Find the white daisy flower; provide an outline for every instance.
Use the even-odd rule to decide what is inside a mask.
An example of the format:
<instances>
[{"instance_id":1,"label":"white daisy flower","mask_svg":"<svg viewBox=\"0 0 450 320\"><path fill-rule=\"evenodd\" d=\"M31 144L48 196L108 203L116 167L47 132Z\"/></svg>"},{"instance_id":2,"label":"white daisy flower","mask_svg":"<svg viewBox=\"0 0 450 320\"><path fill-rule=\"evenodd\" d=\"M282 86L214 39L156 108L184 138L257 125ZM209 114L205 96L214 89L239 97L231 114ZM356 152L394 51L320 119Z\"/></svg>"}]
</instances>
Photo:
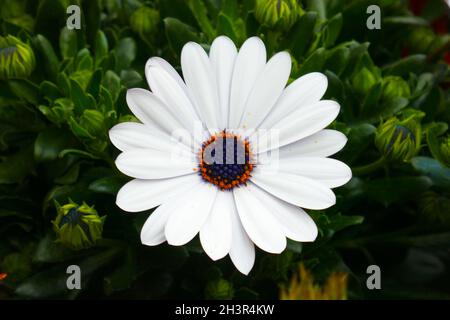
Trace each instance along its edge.
<instances>
[{"instance_id":1,"label":"white daisy flower","mask_svg":"<svg viewBox=\"0 0 450 320\"><path fill-rule=\"evenodd\" d=\"M157 207L145 222L141 232L142 244L153 246L167 241L171 245L184 245L199 234L202 247L213 260L221 259L228 254L239 271L247 275L255 263L255 246L269 253L281 253L286 247L286 238L302 242L315 241L318 231L314 222L303 209L325 209L335 204L335 196L331 189L345 184L351 177L351 170L346 164L328 157L342 149L347 140L344 134L334 130L324 129L339 115L339 104L329 100L320 100L327 89L327 79L323 74L315 72L301 77L286 87L291 67L290 55L285 52L277 53L267 61L264 43L257 37L248 38L238 52L230 38L220 36L213 41L208 55L199 44L190 42L185 45L181 54L181 67L184 80L168 62L155 56L147 61L145 73L152 92L142 89L130 89L127 93L127 103L133 113L142 123L122 122L110 129L110 140L122 152L115 161L119 170L134 179L123 186L117 196L117 205L127 212L139 212Z\"/></svg>"}]
</instances>

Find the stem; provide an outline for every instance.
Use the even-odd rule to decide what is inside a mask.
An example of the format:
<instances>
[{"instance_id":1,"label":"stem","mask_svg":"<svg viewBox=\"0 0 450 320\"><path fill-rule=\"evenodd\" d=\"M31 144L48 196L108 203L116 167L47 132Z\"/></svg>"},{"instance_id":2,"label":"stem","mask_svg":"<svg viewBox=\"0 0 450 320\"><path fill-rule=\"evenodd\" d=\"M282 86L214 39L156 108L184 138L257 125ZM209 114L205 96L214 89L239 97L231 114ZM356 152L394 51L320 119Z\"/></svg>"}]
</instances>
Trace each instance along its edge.
<instances>
[{"instance_id":1,"label":"stem","mask_svg":"<svg viewBox=\"0 0 450 320\"><path fill-rule=\"evenodd\" d=\"M353 174L356 176L365 175L370 173L378 169L384 165L386 161L387 160L383 157L382 157L377 160L369 164L362 166L357 167L352 169Z\"/></svg>"}]
</instances>

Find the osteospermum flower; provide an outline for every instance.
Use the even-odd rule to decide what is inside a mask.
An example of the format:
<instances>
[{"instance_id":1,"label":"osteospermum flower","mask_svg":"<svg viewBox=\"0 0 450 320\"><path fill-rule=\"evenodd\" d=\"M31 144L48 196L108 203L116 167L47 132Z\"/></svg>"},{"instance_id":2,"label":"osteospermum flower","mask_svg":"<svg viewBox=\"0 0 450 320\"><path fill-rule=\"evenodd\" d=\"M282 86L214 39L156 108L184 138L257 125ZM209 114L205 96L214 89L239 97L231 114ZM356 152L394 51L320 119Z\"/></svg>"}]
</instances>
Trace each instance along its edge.
<instances>
[{"instance_id":1,"label":"osteospermum flower","mask_svg":"<svg viewBox=\"0 0 450 320\"><path fill-rule=\"evenodd\" d=\"M173 67L163 59L155 57L148 60L145 72L151 91L133 88L127 92L127 103L133 113L142 123L120 123L110 130L111 141L122 152L115 161L118 169L134 179L123 186L117 196L117 205L125 211L136 212L156 208L146 221L141 231L142 244L154 246L166 241L172 245L185 245L198 234L204 251L214 260L229 256L239 271L247 275L252 268L255 258L255 246L270 253L280 253L286 248L286 237L298 241L314 241L317 235L317 226L303 209L325 209L335 204L335 195L330 189L345 184L351 177L351 170L344 163L327 157L339 151L346 143L346 137L338 131L325 129L339 114L339 104L329 100L319 101L327 89L327 79L322 73L312 73L302 76L285 88L290 74L291 64L290 55L285 52L277 53L267 61L264 43L258 37L248 38L238 52L230 38L222 36L214 40L208 54L199 44L190 42L185 45L181 54L182 79Z\"/></svg>"}]
</instances>

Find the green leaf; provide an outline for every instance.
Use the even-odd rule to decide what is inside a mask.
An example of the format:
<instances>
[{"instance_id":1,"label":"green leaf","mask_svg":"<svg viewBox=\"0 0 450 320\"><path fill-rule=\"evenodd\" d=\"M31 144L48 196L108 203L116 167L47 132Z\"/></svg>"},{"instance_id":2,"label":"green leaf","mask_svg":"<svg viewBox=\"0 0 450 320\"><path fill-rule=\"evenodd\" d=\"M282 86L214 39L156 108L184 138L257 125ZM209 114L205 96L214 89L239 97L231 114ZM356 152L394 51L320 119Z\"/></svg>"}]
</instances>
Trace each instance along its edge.
<instances>
[{"instance_id":1,"label":"green leaf","mask_svg":"<svg viewBox=\"0 0 450 320\"><path fill-rule=\"evenodd\" d=\"M440 145L439 139L437 133L440 128L438 127L440 126L435 126L431 128L429 128L426 132L427 144L430 151L433 157L440 162L445 165L445 157L442 155ZM445 128L444 132L448 129L446 128Z\"/></svg>"},{"instance_id":2,"label":"green leaf","mask_svg":"<svg viewBox=\"0 0 450 320\"><path fill-rule=\"evenodd\" d=\"M326 52L324 48L319 48L307 58L300 68L299 76L312 72L316 72L322 70L324 64L326 59Z\"/></svg>"},{"instance_id":3,"label":"green leaf","mask_svg":"<svg viewBox=\"0 0 450 320\"><path fill-rule=\"evenodd\" d=\"M114 111L114 104L113 99L110 93L105 87L101 86L100 87L100 102L103 108L103 112L105 113L109 112Z\"/></svg>"},{"instance_id":4,"label":"green leaf","mask_svg":"<svg viewBox=\"0 0 450 320\"><path fill-rule=\"evenodd\" d=\"M322 211L309 213L316 223L321 233L326 235L327 237L331 237L335 233L344 229L351 226L361 224L365 218L362 216L354 215L350 216L346 215L343 215L339 213L330 215L325 213Z\"/></svg>"},{"instance_id":5,"label":"green leaf","mask_svg":"<svg viewBox=\"0 0 450 320\"><path fill-rule=\"evenodd\" d=\"M59 128L52 127L40 132L35 142L34 147L34 157L36 161L40 162L47 161L51 161L56 159L61 151L70 147L74 145L73 137L66 130L62 130Z\"/></svg>"},{"instance_id":6,"label":"green leaf","mask_svg":"<svg viewBox=\"0 0 450 320\"><path fill-rule=\"evenodd\" d=\"M99 158L88 152L83 150L75 149L66 149L62 151L61 152L59 155L60 158L70 155L76 155L84 158L93 159L99 159Z\"/></svg>"},{"instance_id":7,"label":"green leaf","mask_svg":"<svg viewBox=\"0 0 450 320\"><path fill-rule=\"evenodd\" d=\"M426 56L422 54L418 54L414 55L411 55L394 62L383 67L383 75L389 75L408 76L409 73L420 73L426 65Z\"/></svg>"},{"instance_id":8,"label":"green leaf","mask_svg":"<svg viewBox=\"0 0 450 320\"><path fill-rule=\"evenodd\" d=\"M83 110L94 106L91 105L91 102L85 94L84 91L78 83L78 82L71 79L70 82L71 90L72 88L71 94L71 98L74 104L76 114L80 114L84 111Z\"/></svg>"},{"instance_id":9,"label":"green leaf","mask_svg":"<svg viewBox=\"0 0 450 320\"><path fill-rule=\"evenodd\" d=\"M44 66L48 74L52 80L56 79L58 72L59 65L59 61L51 44L43 35L37 35L35 39L35 45L42 56L44 62Z\"/></svg>"},{"instance_id":10,"label":"green leaf","mask_svg":"<svg viewBox=\"0 0 450 320\"><path fill-rule=\"evenodd\" d=\"M224 35L229 37L234 43L238 43L239 38L234 29L234 25L233 22L230 17L227 16L223 13L218 14L217 29L218 34Z\"/></svg>"},{"instance_id":11,"label":"green leaf","mask_svg":"<svg viewBox=\"0 0 450 320\"><path fill-rule=\"evenodd\" d=\"M428 189L432 186L432 181L427 177L398 177L394 178L385 178L368 181L364 184L364 191L367 196L372 199L380 202L386 205L396 202L404 202L412 199Z\"/></svg>"},{"instance_id":12,"label":"green leaf","mask_svg":"<svg viewBox=\"0 0 450 320\"><path fill-rule=\"evenodd\" d=\"M116 195L120 188L126 183L127 179L126 179L122 177L116 177L112 176L114 177L105 177L94 181L89 185L88 189L91 191L99 193L103 193L107 194Z\"/></svg>"},{"instance_id":13,"label":"green leaf","mask_svg":"<svg viewBox=\"0 0 450 320\"><path fill-rule=\"evenodd\" d=\"M8 82L11 91L20 99L35 105L39 104L39 87L35 85L35 84L28 80L20 79L10 80Z\"/></svg>"},{"instance_id":14,"label":"green leaf","mask_svg":"<svg viewBox=\"0 0 450 320\"><path fill-rule=\"evenodd\" d=\"M48 298L71 293L66 284L68 275L66 272L67 268L67 264L62 264L46 269L23 282L17 287L15 292L18 296L33 298ZM101 252L96 255L87 258L79 262L78 265L82 271L81 284L82 288L87 287L87 283L91 275L97 270L103 267L112 261L120 252L120 248L114 248Z\"/></svg>"},{"instance_id":15,"label":"green leaf","mask_svg":"<svg viewBox=\"0 0 450 320\"><path fill-rule=\"evenodd\" d=\"M92 75L86 89L86 92L90 94L94 97L99 97L100 87L102 80L103 74L101 69L97 69Z\"/></svg>"},{"instance_id":16,"label":"green leaf","mask_svg":"<svg viewBox=\"0 0 450 320\"><path fill-rule=\"evenodd\" d=\"M94 139L95 137L89 133L89 131L82 127L74 118L75 117L71 117L69 120L68 124L72 131L75 136L81 139Z\"/></svg>"},{"instance_id":17,"label":"green leaf","mask_svg":"<svg viewBox=\"0 0 450 320\"><path fill-rule=\"evenodd\" d=\"M119 40L114 50L116 58L116 71L120 72L121 70L128 69L134 60L136 56L136 44L133 38L126 37Z\"/></svg>"},{"instance_id":18,"label":"green leaf","mask_svg":"<svg viewBox=\"0 0 450 320\"><path fill-rule=\"evenodd\" d=\"M331 229L336 232L346 228L350 226L357 225L363 223L365 217L356 215L350 216L338 214L329 217L329 223L327 227Z\"/></svg>"},{"instance_id":19,"label":"green leaf","mask_svg":"<svg viewBox=\"0 0 450 320\"><path fill-rule=\"evenodd\" d=\"M81 160L73 165L65 172L61 175L57 176L53 181L58 184L71 184L76 183L77 180L80 174L80 168L83 163ZM69 158L66 158L66 162L71 163L73 159Z\"/></svg>"},{"instance_id":20,"label":"green leaf","mask_svg":"<svg viewBox=\"0 0 450 320\"><path fill-rule=\"evenodd\" d=\"M32 148L27 147L14 154L7 156L0 156L0 184L9 184L21 182L29 173L34 166L32 152Z\"/></svg>"},{"instance_id":21,"label":"green leaf","mask_svg":"<svg viewBox=\"0 0 450 320\"><path fill-rule=\"evenodd\" d=\"M376 129L373 125L365 123L361 124L350 127L350 131L346 134L348 139L347 143L343 150L338 154L342 157L351 163L359 157L373 141L373 137L375 133Z\"/></svg>"},{"instance_id":22,"label":"green leaf","mask_svg":"<svg viewBox=\"0 0 450 320\"><path fill-rule=\"evenodd\" d=\"M356 68L360 63L361 59L367 54L368 46L369 48L369 43L363 43L361 44L357 42L353 41L352 42L346 43L346 47L348 47L350 51L350 55L348 59L352 63L348 63L346 68L344 70L341 75L341 77L349 77L354 72Z\"/></svg>"},{"instance_id":23,"label":"green leaf","mask_svg":"<svg viewBox=\"0 0 450 320\"><path fill-rule=\"evenodd\" d=\"M108 41L103 31L99 30L97 33L95 41L95 45L94 49L96 65L98 66L102 59L106 57L108 54L109 50L108 45Z\"/></svg>"},{"instance_id":24,"label":"green leaf","mask_svg":"<svg viewBox=\"0 0 450 320\"><path fill-rule=\"evenodd\" d=\"M299 18L299 19L294 25L291 30L292 30L287 36L284 42L284 47L289 47L294 57L298 60L306 52L310 45L312 41L314 34L314 29L316 22L317 17L317 13L313 12L307 12Z\"/></svg>"},{"instance_id":25,"label":"green leaf","mask_svg":"<svg viewBox=\"0 0 450 320\"><path fill-rule=\"evenodd\" d=\"M433 182L437 186L446 188L450 188L450 168L445 167L438 161L432 158L419 156L412 159L412 164L415 169L421 173L427 175Z\"/></svg>"},{"instance_id":26,"label":"green leaf","mask_svg":"<svg viewBox=\"0 0 450 320\"><path fill-rule=\"evenodd\" d=\"M77 60L77 64L76 67L77 71L84 70L91 71L93 67L93 60L91 56L89 51L82 49L78 54L76 60Z\"/></svg>"},{"instance_id":27,"label":"green leaf","mask_svg":"<svg viewBox=\"0 0 450 320\"><path fill-rule=\"evenodd\" d=\"M58 98L62 95L62 93L58 87L53 83L45 80L40 85L40 94L50 101L50 102Z\"/></svg>"},{"instance_id":28,"label":"green leaf","mask_svg":"<svg viewBox=\"0 0 450 320\"><path fill-rule=\"evenodd\" d=\"M386 100L381 103L378 100L382 93L381 89L381 84L378 83L377 85L373 86L371 90L367 96L364 102L361 117L362 120L372 122L377 122L381 119L385 119L396 114L401 110L408 106L409 100L405 98L401 97L394 97Z\"/></svg>"},{"instance_id":29,"label":"green leaf","mask_svg":"<svg viewBox=\"0 0 450 320\"><path fill-rule=\"evenodd\" d=\"M86 254L86 252L79 252L71 250L57 242L53 234L47 233L39 242L33 257L33 262L40 263L54 263L66 261L71 259L78 258Z\"/></svg>"},{"instance_id":30,"label":"green leaf","mask_svg":"<svg viewBox=\"0 0 450 320\"><path fill-rule=\"evenodd\" d=\"M102 85L108 90L111 95L113 101L115 101L116 100L120 90L121 85L120 81L120 77L113 71L109 70L105 73L105 75L102 81Z\"/></svg>"},{"instance_id":31,"label":"green leaf","mask_svg":"<svg viewBox=\"0 0 450 320\"><path fill-rule=\"evenodd\" d=\"M364 99L363 103L361 107L361 118L364 120L372 119L374 118L378 121L381 117L382 112L381 107L378 103L382 93L382 84L379 82L373 85L368 91Z\"/></svg>"},{"instance_id":32,"label":"green leaf","mask_svg":"<svg viewBox=\"0 0 450 320\"><path fill-rule=\"evenodd\" d=\"M235 19L239 17L239 7L238 0L221 0L220 5L221 10L223 13L225 15L231 18L231 19Z\"/></svg>"},{"instance_id":33,"label":"green leaf","mask_svg":"<svg viewBox=\"0 0 450 320\"><path fill-rule=\"evenodd\" d=\"M67 59L75 57L78 51L78 45L77 30L70 30L66 27L61 30L59 42L61 54L64 59Z\"/></svg>"},{"instance_id":34,"label":"green leaf","mask_svg":"<svg viewBox=\"0 0 450 320\"><path fill-rule=\"evenodd\" d=\"M200 42L200 40L194 28L184 23L177 19L168 17L164 19L164 22L166 34L169 44L175 54L179 55L184 44L189 41Z\"/></svg>"},{"instance_id":35,"label":"green leaf","mask_svg":"<svg viewBox=\"0 0 450 320\"><path fill-rule=\"evenodd\" d=\"M191 10L192 13L196 19L201 29L207 36L210 41L212 41L216 36L216 32L213 27L209 19L207 14L208 12L203 1L201 0L187 0L187 4Z\"/></svg>"},{"instance_id":36,"label":"green leaf","mask_svg":"<svg viewBox=\"0 0 450 320\"><path fill-rule=\"evenodd\" d=\"M328 53L328 55L327 60L325 65L325 69L333 72L337 75L341 75L342 73L345 69L349 61L350 53L350 49L346 47L342 46L343 47L337 47Z\"/></svg>"},{"instance_id":37,"label":"green leaf","mask_svg":"<svg viewBox=\"0 0 450 320\"><path fill-rule=\"evenodd\" d=\"M122 70L120 74L120 79L124 86L128 88L139 87L142 83L142 77L137 71L133 70Z\"/></svg>"},{"instance_id":38,"label":"green leaf","mask_svg":"<svg viewBox=\"0 0 450 320\"><path fill-rule=\"evenodd\" d=\"M56 82L58 86L63 93L65 97L70 97L71 94L71 90L70 81L66 74L64 73L59 73L57 77L57 82Z\"/></svg>"},{"instance_id":39,"label":"green leaf","mask_svg":"<svg viewBox=\"0 0 450 320\"><path fill-rule=\"evenodd\" d=\"M326 48L333 46L337 39L339 35L342 28L343 22L342 14L340 13L339 13L329 20L324 30L323 31L323 35L324 39L323 43Z\"/></svg>"}]
</instances>

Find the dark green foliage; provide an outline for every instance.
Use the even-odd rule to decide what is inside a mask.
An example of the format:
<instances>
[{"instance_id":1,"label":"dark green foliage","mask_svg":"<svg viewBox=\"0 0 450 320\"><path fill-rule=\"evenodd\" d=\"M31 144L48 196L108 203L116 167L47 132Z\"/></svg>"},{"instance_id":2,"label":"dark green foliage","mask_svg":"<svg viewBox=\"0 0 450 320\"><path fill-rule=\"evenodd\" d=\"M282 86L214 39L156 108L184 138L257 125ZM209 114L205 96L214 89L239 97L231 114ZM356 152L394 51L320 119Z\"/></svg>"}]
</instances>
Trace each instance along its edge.
<instances>
[{"instance_id":1,"label":"dark green foliage","mask_svg":"<svg viewBox=\"0 0 450 320\"><path fill-rule=\"evenodd\" d=\"M430 22L442 8L428 8L423 17L413 16L405 1L301 1L303 11L289 31L271 30L255 21L252 0L149 0L102 1L98 0L17 0L0 3L0 28L2 37L10 34L29 44L36 55L36 68L28 78L0 80L0 271L9 274L0 284L0 297L39 298L189 298L232 299L279 298L279 286L286 284L302 260L319 281L337 269L351 273L349 298L449 298L450 257L449 252L450 212L446 212L450 195L450 156L443 146L450 121L449 66L442 58L449 44L448 34L438 35L431 30ZM228 258L213 262L203 253L198 239L182 247L169 246L147 247L140 244L140 229L150 212L135 214L122 212L115 204L115 194L128 179L115 168L114 160L118 153L109 141L108 130L119 122L136 120L126 105L125 94L128 88L145 87L144 66L150 56L161 56L178 68L181 49L187 41L197 41L207 49L216 35L228 35L239 47L247 37L258 35L265 41L269 56L284 49L291 54L293 62L291 80L314 70L327 74L329 85L325 98L339 101L342 111L331 127L346 134L349 143L335 156L351 166L354 176L346 186L336 189L337 204L326 211L309 212L319 226L319 237L313 244L289 241L287 250L277 257L258 250L255 266L249 276L240 275ZM54 201L64 204L70 201L93 205L101 216L107 215L102 240L93 248L73 252L56 242L51 222L55 217ZM411 110L423 111L421 148L410 161L390 162L375 148L374 139L379 125L392 117L407 117ZM135 33L130 25L130 16L142 5L157 10L161 19L150 34ZM376 292L365 290L366 268L371 264L380 265L383 278L383 289ZM65 27L66 5L77 2L82 8L82 30L69 30ZM77 263L83 270L83 291L66 290L66 267ZM366 7L374 2L382 9L382 30L369 31L365 26ZM416 43L427 36L427 46ZM438 208L427 219L430 209ZM401 55L407 48L410 55Z\"/></svg>"}]
</instances>

